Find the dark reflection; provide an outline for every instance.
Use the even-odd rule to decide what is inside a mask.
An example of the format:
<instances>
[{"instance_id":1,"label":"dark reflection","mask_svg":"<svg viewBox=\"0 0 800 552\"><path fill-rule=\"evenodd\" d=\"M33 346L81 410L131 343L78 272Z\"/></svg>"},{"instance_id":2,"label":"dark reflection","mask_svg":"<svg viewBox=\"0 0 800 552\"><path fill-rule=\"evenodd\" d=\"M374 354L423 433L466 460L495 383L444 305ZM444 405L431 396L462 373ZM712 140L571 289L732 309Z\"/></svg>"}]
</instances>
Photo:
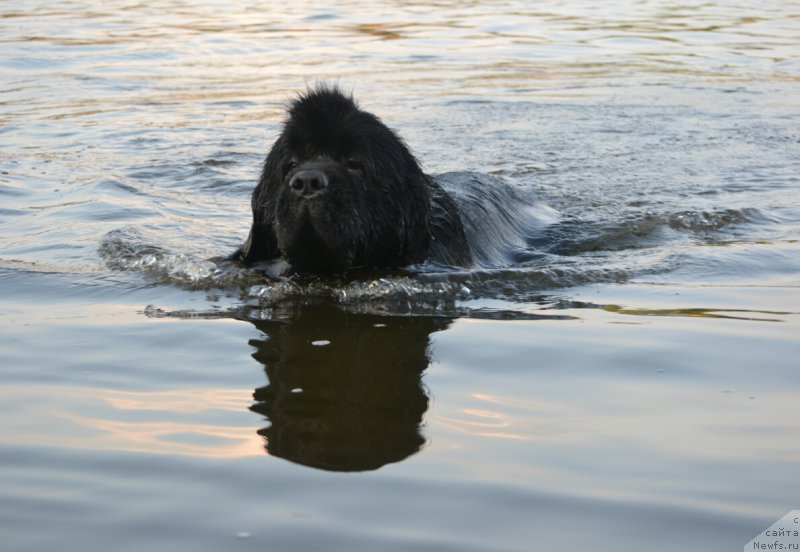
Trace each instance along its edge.
<instances>
[{"instance_id":1,"label":"dark reflection","mask_svg":"<svg viewBox=\"0 0 800 552\"><path fill-rule=\"evenodd\" d=\"M255 391L252 410L265 416L271 424L258 432L265 438L267 453L304 465L334 471L353 471L374 470L386 464L399 461L419 451L425 441L419 429L429 400L420 378L430 361L429 338L432 333L446 328L451 322L449 318L389 316L349 313L338 309L317 306L304 308L291 314L253 322L265 335L264 339L250 341L258 349L252 356L264 365L269 384Z\"/></svg>"}]
</instances>

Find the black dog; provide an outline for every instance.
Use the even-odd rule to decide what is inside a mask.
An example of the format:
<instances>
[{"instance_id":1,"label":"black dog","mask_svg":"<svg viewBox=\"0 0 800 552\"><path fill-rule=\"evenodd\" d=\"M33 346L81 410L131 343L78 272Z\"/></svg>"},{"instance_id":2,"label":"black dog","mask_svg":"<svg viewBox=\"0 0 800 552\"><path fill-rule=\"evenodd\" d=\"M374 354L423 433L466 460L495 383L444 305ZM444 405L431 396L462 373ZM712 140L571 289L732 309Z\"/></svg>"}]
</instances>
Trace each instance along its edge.
<instances>
[{"instance_id":1,"label":"black dog","mask_svg":"<svg viewBox=\"0 0 800 552\"><path fill-rule=\"evenodd\" d=\"M252 197L253 221L249 237L233 257L246 264L284 258L295 272L340 273L356 267L401 267L427 261L451 267L502 265L510 251L524 249L525 216L516 206L520 206L519 194L499 179L472 173L452 173L433 178L424 173L404 142L375 116L358 108L353 99L334 87L318 86L292 102L282 132L266 158L261 177Z\"/></svg>"}]
</instances>

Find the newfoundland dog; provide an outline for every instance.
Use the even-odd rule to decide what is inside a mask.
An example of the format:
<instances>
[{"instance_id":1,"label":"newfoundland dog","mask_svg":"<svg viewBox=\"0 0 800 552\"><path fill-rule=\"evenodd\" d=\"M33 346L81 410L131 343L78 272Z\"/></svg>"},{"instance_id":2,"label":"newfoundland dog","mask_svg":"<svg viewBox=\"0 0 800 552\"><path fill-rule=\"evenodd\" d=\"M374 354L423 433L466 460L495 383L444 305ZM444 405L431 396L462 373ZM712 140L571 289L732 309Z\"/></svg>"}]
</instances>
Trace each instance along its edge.
<instances>
[{"instance_id":1,"label":"newfoundland dog","mask_svg":"<svg viewBox=\"0 0 800 552\"><path fill-rule=\"evenodd\" d=\"M293 272L324 274L340 273L359 267L400 267L427 262L448 267L504 266L529 249L526 238L535 226L541 226L542 216L527 209L532 205L522 199L520 191L498 178L476 173L449 173L433 177L425 174L405 143L376 116L359 108L353 98L335 87L317 86L291 102L282 132L266 157L261 176L252 196L253 221L248 239L233 257L246 265L280 259L287 261Z\"/></svg>"}]
</instances>

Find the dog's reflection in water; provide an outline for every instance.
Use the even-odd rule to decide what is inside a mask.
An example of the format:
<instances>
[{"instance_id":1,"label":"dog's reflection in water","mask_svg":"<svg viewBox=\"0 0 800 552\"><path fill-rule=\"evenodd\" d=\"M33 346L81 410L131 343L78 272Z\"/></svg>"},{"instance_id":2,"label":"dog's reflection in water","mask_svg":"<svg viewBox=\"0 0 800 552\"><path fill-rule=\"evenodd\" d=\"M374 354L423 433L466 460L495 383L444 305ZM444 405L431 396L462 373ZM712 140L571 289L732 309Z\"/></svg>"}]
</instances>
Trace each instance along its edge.
<instances>
[{"instance_id":1,"label":"dog's reflection in water","mask_svg":"<svg viewBox=\"0 0 800 552\"><path fill-rule=\"evenodd\" d=\"M387 316L349 313L329 307L309 307L288 315L253 323L265 334L263 339L250 341L258 349L252 356L265 366L268 385L255 390L252 410L265 416L271 424L260 431L268 454L311 467L335 471L355 471L374 470L388 463L398 462L419 451L425 441L420 429L429 400L420 377L430 362L429 350L430 334L448 327L452 320L444 318Z\"/></svg>"}]
</instances>

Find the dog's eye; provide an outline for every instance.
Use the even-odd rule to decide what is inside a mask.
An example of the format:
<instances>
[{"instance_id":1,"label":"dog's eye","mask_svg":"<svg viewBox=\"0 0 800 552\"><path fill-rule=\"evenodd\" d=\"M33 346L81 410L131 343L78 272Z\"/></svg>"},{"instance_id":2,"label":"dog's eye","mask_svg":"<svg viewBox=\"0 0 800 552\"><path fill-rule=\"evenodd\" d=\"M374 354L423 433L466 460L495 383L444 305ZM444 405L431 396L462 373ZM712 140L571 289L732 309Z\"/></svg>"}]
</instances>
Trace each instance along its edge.
<instances>
[{"instance_id":1,"label":"dog's eye","mask_svg":"<svg viewBox=\"0 0 800 552\"><path fill-rule=\"evenodd\" d=\"M352 158L347 160L346 166L349 171L356 172L362 172L364 169L364 165L361 161L357 159Z\"/></svg>"},{"instance_id":2,"label":"dog's eye","mask_svg":"<svg viewBox=\"0 0 800 552\"><path fill-rule=\"evenodd\" d=\"M295 159L288 161L284 166L284 173L288 173L297 167L298 163Z\"/></svg>"}]
</instances>

